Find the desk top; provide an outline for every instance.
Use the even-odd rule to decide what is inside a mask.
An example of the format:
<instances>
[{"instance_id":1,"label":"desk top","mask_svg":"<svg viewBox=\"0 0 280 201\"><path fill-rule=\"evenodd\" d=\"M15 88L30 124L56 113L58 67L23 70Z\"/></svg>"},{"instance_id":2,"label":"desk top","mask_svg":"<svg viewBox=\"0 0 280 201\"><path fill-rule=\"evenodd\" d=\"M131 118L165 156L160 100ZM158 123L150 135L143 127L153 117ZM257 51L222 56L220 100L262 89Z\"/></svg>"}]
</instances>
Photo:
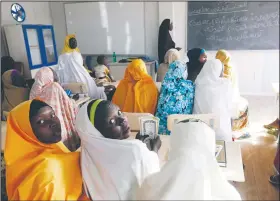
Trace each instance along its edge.
<instances>
[{"instance_id":1,"label":"desk top","mask_svg":"<svg viewBox=\"0 0 280 201\"><path fill-rule=\"evenodd\" d=\"M272 83L272 86L275 93L279 94L279 83Z\"/></svg>"}]
</instances>

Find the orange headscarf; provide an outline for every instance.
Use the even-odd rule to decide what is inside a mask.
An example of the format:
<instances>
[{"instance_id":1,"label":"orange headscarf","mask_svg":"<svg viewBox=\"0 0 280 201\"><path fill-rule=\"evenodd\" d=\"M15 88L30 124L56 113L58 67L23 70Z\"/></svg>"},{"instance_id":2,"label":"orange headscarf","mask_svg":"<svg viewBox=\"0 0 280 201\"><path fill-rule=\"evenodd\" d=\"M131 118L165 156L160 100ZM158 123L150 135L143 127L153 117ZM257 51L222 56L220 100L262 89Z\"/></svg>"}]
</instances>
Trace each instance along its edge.
<instances>
[{"instance_id":1,"label":"orange headscarf","mask_svg":"<svg viewBox=\"0 0 280 201\"><path fill-rule=\"evenodd\" d=\"M123 112L146 113L150 113L154 115L156 107L158 98L158 91L156 86L151 77L148 75L145 64L141 59L136 59L131 62L126 69L124 79L120 81L113 98L112 102L120 107Z\"/></svg>"},{"instance_id":2,"label":"orange headscarf","mask_svg":"<svg viewBox=\"0 0 280 201\"><path fill-rule=\"evenodd\" d=\"M79 163L80 157L80 152L70 152L61 142L56 144L47 145L40 142L33 133L29 119L30 106L32 101L31 100L22 103L13 109L9 114L7 122L7 133L5 149L4 153L6 165L6 187L9 200L77 200L82 193L82 181Z\"/></svg>"}]
</instances>

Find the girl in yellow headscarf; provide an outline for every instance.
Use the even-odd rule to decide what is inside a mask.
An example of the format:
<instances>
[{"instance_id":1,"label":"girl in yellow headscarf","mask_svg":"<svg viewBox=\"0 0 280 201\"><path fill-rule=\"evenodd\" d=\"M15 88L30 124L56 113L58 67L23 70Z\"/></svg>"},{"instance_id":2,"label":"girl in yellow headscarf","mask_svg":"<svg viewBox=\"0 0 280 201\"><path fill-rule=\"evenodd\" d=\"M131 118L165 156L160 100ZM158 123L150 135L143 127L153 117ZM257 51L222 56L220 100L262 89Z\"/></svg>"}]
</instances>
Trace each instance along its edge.
<instances>
[{"instance_id":1,"label":"girl in yellow headscarf","mask_svg":"<svg viewBox=\"0 0 280 201\"><path fill-rule=\"evenodd\" d=\"M78 200L82 194L82 178L79 164L80 156L80 152L71 152L60 142L61 138L61 127L59 119L54 113L53 109L45 103L37 100L23 102L9 113L7 124L7 132L6 143L4 153L6 165L6 187L9 200Z\"/></svg>"},{"instance_id":2,"label":"girl in yellow headscarf","mask_svg":"<svg viewBox=\"0 0 280 201\"><path fill-rule=\"evenodd\" d=\"M236 73L236 71L232 66L230 62L231 60L230 54L225 50L220 49L216 54L216 59L218 59L222 62L224 66L223 73L223 77L228 78L231 80L235 95L234 94L235 98L239 98L240 94L239 93L238 81Z\"/></svg>"},{"instance_id":3,"label":"girl in yellow headscarf","mask_svg":"<svg viewBox=\"0 0 280 201\"><path fill-rule=\"evenodd\" d=\"M158 96L158 90L154 82L147 72L145 64L141 59L136 59L131 62L126 69L124 79L120 81L120 82L113 97L112 102L120 107L120 109L124 112L145 113L149 113L154 114L156 108Z\"/></svg>"},{"instance_id":4,"label":"girl in yellow headscarf","mask_svg":"<svg viewBox=\"0 0 280 201\"><path fill-rule=\"evenodd\" d=\"M239 88L238 83L238 78L236 70L232 65L230 62L231 60L230 54L225 50L221 49L216 54L216 59L219 59L223 64L224 65L223 76L230 79L232 83L233 93L233 102L234 108L233 106L232 121L232 130L235 131L240 131L247 127L248 123L248 101L244 98L240 96ZM243 134L247 136L247 134L244 130L243 132L238 134L239 137L243 135Z\"/></svg>"},{"instance_id":5,"label":"girl in yellow headscarf","mask_svg":"<svg viewBox=\"0 0 280 201\"><path fill-rule=\"evenodd\" d=\"M58 63L58 67L56 71L57 74L59 78L59 82L62 84L75 83L83 83L88 86L87 87L88 91L88 95L93 99L107 99L107 98L104 87L97 87L95 82L90 75L91 71L87 71L89 70L84 66L83 58L81 54L79 49L77 47L77 41L75 37L75 35L67 35L65 39L65 43L64 48L61 55L59 56Z\"/></svg>"},{"instance_id":6,"label":"girl in yellow headscarf","mask_svg":"<svg viewBox=\"0 0 280 201\"><path fill-rule=\"evenodd\" d=\"M76 52L80 52L79 48L77 46L76 36L74 34L70 34L66 36L65 39L64 43L64 47L61 54L70 53L76 51Z\"/></svg>"}]
</instances>

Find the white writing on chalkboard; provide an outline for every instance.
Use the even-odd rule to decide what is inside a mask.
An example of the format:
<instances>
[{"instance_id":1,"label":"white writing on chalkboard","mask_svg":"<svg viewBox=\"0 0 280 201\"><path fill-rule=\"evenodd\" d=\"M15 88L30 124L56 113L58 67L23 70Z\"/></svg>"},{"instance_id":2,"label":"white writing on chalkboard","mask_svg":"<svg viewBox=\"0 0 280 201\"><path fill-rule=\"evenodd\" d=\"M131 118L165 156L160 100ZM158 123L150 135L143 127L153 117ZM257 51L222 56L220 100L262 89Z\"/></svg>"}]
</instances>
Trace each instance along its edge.
<instances>
[{"instance_id":1,"label":"white writing on chalkboard","mask_svg":"<svg viewBox=\"0 0 280 201\"><path fill-rule=\"evenodd\" d=\"M188 49L196 47L203 47L209 50L215 50L221 48L232 49L236 50L243 49L249 49L253 50L258 49L279 49L279 2L232 2L224 1L216 2L213 1L209 2L188 2L188 18L187 16L188 23L187 29L188 35L188 44L187 42Z\"/></svg>"},{"instance_id":2,"label":"white writing on chalkboard","mask_svg":"<svg viewBox=\"0 0 280 201\"><path fill-rule=\"evenodd\" d=\"M209 14L215 14L224 13L239 12L243 10L243 11L247 11L247 2L224 2L224 4L219 4L221 5L214 8L203 7L203 6L200 8L192 11L187 14L190 16L196 15Z\"/></svg>"},{"instance_id":3,"label":"white writing on chalkboard","mask_svg":"<svg viewBox=\"0 0 280 201\"><path fill-rule=\"evenodd\" d=\"M236 40L237 41L246 40L252 38L260 38L262 35L262 31L260 31L256 33L250 33L246 31L244 31L237 35L233 36L220 37L214 35L210 35L212 36L206 38L206 40L224 42Z\"/></svg>"},{"instance_id":4,"label":"white writing on chalkboard","mask_svg":"<svg viewBox=\"0 0 280 201\"><path fill-rule=\"evenodd\" d=\"M278 12L274 12L269 14L257 15L253 15L255 14L251 13L251 18L250 18L246 16L224 16L210 20L207 19L203 20L190 20L189 23L190 26L196 26L207 25L211 25L222 24L220 25L227 24L233 24L241 22L254 21L252 22L258 21L256 22L263 21L273 20L275 19L279 21L279 10Z\"/></svg>"},{"instance_id":5,"label":"white writing on chalkboard","mask_svg":"<svg viewBox=\"0 0 280 201\"><path fill-rule=\"evenodd\" d=\"M257 21L250 24L244 24L238 25L234 24L226 26L225 25L221 26L206 26L202 27L202 30L207 33L217 33L225 31L229 31L230 32L235 31L237 32L246 30L259 29L263 28L264 29L270 27L278 27L279 25L279 18L272 21L257 22Z\"/></svg>"},{"instance_id":6,"label":"white writing on chalkboard","mask_svg":"<svg viewBox=\"0 0 280 201\"><path fill-rule=\"evenodd\" d=\"M279 27L279 12L272 12L274 13L259 15L255 15L251 12L251 17L243 16L225 16L225 15L220 18L216 18L211 20L191 20L189 23L190 27L202 26L201 29L206 33L211 34L206 37L206 40L210 40L222 41L230 41L234 40L238 41L245 40L251 38L260 38L262 35L264 29L270 27ZM229 32L228 36L222 37L215 36L216 33L220 33L225 31ZM234 36L231 35L230 32L239 32L237 35L233 33ZM239 23L242 22L247 22L250 21L250 23ZM253 31L253 33L249 33L248 31Z\"/></svg>"}]
</instances>

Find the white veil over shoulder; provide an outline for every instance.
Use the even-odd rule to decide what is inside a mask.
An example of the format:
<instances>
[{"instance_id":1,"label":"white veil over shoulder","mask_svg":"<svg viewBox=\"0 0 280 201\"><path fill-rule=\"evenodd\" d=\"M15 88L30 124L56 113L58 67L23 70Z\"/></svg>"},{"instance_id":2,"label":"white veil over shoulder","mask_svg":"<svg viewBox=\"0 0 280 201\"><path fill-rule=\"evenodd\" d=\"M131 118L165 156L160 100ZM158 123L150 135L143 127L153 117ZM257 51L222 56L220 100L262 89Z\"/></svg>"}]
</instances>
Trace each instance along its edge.
<instances>
[{"instance_id":1,"label":"white veil over shoulder","mask_svg":"<svg viewBox=\"0 0 280 201\"><path fill-rule=\"evenodd\" d=\"M89 119L87 111L88 103L86 103L79 111L76 120L76 128L81 139L81 165L82 175L88 196L93 200L130 200L134 199L137 190L147 176L160 170L159 159L156 153L148 150L147 145L138 140L118 140L105 138L92 124Z\"/></svg>"},{"instance_id":2,"label":"white veil over shoulder","mask_svg":"<svg viewBox=\"0 0 280 201\"><path fill-rule=\"evenodd\" d=\"M216 131L216 139L228 141L232 141L231 118L232 108L233 104L232 99L232 89L230 80L225 78L220 77L223 70L223 66L220 60L214 59L216 60L208 60L205 64L197 78L195 82L195 96L193 112L195 114L207 114L211 113L216 114L219 118L219 125Z\"/></svg>"},{"instance_id":3,"label":"white veil over shoulder","mask_svg":"<svg viewBox=\"0 0 280 201\"><path fill-rule=\"evenodd\" d=\"M89 94L90 97L94 99L107 99L106 95L104 91L104 87L97 87L95 82L83 66L83 60L81 54L78 52L74 51L69 53L65 53L59 56L57 73L59 78L60 83L64 84L71 83L76 83L80 82L86 84L88 88Z\"/></svg>"},{"instance_id":4,"label":"white veil over shoulder","mask_svg":"<svg viewBox=\"0 0 280 201\"><path fill-rule=\"evenodd\" d=\"M202 122L189 122L187 123L179 123L175 125L171 134L171 149L169 155L169 159L161 169L161 171L150 176L146 179L137 194L137 200L241 200L241 197L234 187L230 184L228 182L220 169L215 157L215 133L209 126Z\"/></svg>"}]
</instances>

